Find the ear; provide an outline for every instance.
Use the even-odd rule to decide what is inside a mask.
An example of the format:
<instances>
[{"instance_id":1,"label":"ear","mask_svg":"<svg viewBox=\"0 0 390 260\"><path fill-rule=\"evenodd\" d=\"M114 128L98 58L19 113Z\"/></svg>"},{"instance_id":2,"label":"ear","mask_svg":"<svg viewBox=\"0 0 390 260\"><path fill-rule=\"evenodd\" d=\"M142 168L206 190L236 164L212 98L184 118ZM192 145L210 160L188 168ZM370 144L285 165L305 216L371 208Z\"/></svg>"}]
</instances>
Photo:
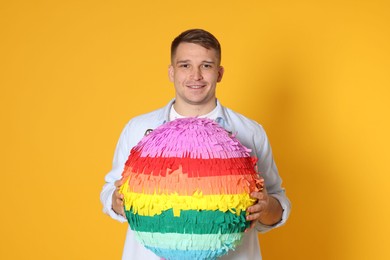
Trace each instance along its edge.
<instances>
[{"instance_id":1,"label":"ear","mask_svg":"<svg viewBox=\"0 0 390 260\"><path fill-rule=\"evenodd\" d=\"M168 72L169 80L172 82L174 82L174 69L172 65L169 65Z\"/></svg>"},{"instance_id":2,"label":"ear","mask_svg":"<svg viewBox=\"0 0 390 260\"><path fill-rule=\"evenodd\" d=\"M222 79L224 72L224 67L222 66L220 66L218 70L218 75L217 82L220 82Z\"/></svg>"}]
</instances>

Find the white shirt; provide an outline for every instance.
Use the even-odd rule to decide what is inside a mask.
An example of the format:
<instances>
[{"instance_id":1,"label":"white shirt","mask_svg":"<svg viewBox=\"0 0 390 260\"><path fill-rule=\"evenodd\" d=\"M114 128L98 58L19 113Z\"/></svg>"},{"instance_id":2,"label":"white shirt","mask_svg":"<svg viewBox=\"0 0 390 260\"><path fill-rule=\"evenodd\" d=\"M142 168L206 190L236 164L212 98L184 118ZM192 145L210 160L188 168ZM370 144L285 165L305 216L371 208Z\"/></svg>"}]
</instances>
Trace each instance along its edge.
<instances>
[{"instance_id":1,"label":"white shirt","mask_svg":"<svg viewBox=\"0 0 390 260\"><path fill-rule=\"evenodd\" d=\"M198 116L198 118L206 118L214 120L216 120L218 116L218 107L216 106L212 111L207 114ZM185 116L181 115L175 110L174 105L172 105L170 109L169 117L169 121L171 121L175 119L181 118L185 118Z\"/></svg>"},{"instance_id":2,"label":"white shirt","mask_svg":"<svg viewBox=\"0 0 390 260\"><path fill-rule=\"evenodd\" d=\"M273 226L268 226L257 223L255 228L246 233L243 238L241 245L226 255L220 258L224 260L261 260L261 255L257 232L265 232L284 224L288 218L291 209L291 205L281 185L282 182L272 156L272 151L265 132L261 125L254 121L242 115L220 105L218 100L217 105L212 114L216 116L214 120L228 131L236 135L241 144L252 150L251 156L258 157L258 169L264 179L268 193L277 199L280 203L283 209L282 221ZM112 170L106 175L105 179L106 183L103 187L100 197L103 205L103 211L114 219L124 223L128 220L122 216L115 213L112 209L112 195L115 190L114 182L120 179L125 163L128 158L131 148L135 146L142 138L147 130L154 129L168 121L173 107L174 99L166 106L158 110L134 118L128 122L121 134L115 151ZM122 259L125 260L160 260L160 258L140 244L136 239L133 231L129 227L128 229Z\"/></svg>"}]
</instances>

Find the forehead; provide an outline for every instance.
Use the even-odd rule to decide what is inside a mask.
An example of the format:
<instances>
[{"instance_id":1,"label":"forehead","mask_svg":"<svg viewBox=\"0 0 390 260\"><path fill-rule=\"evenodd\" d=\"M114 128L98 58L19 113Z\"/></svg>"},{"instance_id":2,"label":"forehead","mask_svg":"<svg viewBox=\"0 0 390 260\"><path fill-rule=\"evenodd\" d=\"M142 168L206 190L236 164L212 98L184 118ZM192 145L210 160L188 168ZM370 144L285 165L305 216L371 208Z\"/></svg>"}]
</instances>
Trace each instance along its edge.
<instances>
[{"instance_id":1,"label":"forehead","mask_svg":"<svg viewBox=\"0 0 390 260\"><path fill-rule=\"evenodd\" d=\"M174 61L176 62L180 60L193 60L195 61L200 60L204 60L217 61L218 59L216 50L212 49L208 49L200 45L192 43L188 43L184 42L179 44L174 55L173 60Z\"/></svg>"}]
</instances>

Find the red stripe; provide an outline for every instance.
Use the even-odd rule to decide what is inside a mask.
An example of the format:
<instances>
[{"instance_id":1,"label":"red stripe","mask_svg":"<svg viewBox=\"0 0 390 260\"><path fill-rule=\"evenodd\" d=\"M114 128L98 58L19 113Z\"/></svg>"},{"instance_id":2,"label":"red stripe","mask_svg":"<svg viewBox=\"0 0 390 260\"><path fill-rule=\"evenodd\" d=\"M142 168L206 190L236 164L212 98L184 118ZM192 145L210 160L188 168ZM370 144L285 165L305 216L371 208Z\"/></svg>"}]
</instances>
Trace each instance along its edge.
<instances>
[{"instance_id":1,"label":"red stripe","mask_svg":"<svg viewBox=\"0 0 390 260\"><path fill-rule=\"evenodd\" d=\"M256 159L249 157L232 158L222 159L217 158L211 159L197 159L186 157L182 158L172 157L164 158L166 157L140 157L140 152L133 150L126 163L123 176L128 176L130 172L137 173L150 174L156 176L164 176L182 167L182 172L188 174L189 178L196 177L216 176L231 175L244 175L256 173L255 168Z\"/></svg>"}]
</instances>

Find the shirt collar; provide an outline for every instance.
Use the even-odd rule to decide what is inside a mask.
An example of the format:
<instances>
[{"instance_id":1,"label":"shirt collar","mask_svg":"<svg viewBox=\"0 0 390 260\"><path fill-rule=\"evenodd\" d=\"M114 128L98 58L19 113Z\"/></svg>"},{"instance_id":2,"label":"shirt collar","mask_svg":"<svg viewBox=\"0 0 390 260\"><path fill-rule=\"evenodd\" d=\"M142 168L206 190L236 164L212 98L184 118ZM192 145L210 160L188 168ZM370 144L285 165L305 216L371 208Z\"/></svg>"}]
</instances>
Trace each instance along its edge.
<instances>
[{"instance_id":1,"label":"shirt collar","mask_svg":"<svg viewBox=\"0 0 390 260\"><path fill-rule=\"evenodd\" d=\"M224 128L229 132L233 132L232 126L229 123L226 111L225 112L226 108L223 107L220 103L218 99L216 101L217 111L217 115L216 122ZM162 111L162 117L163 121L160 123L163 124L169 121L169 115L171 107L175 101L175 99L172 99L164 108Z\"/></svg>"}]
</instances>

